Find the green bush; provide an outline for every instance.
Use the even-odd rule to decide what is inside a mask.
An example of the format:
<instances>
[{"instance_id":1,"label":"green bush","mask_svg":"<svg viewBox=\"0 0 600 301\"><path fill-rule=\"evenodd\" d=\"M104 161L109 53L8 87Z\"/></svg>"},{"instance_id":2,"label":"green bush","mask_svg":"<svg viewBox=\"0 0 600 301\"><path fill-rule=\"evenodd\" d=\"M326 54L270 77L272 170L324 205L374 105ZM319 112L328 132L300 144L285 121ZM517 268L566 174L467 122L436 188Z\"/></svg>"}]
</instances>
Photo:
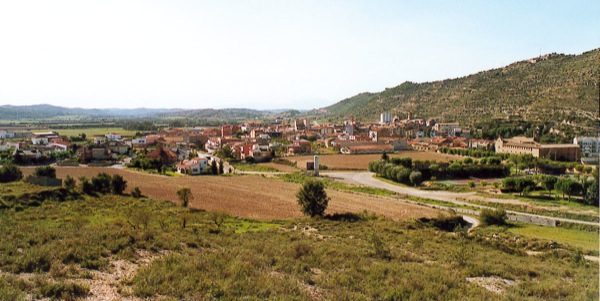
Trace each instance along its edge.
<instances>
[{"instance_id":1,"label":"green bush","mask_svg":"<svg viewBox=\"0 0 600 301\"><path fill-rule=\"evenodd\" d=\"M303 185L296 195L298 204L301 206L301 210L304 214L312 217L319 216L323 216L324 213L328 205L329 200L330 200L325 191L324 184L320 181L310 180L303 184Z\"/></svg>"},{"instance_id":2,"label":"green bush","mask_svg":"<svg viewBox=\"0 0 600 301\"><path fill-rule=\"evenodd\" d=\"M35 176L41 177L45 177L56 178L56 171L54 167L48 166L41 166L36 168L33 174Z\"/></svg>"},{"instance_id":3,"label":"green bush","mask_svg":"<svg viewBox=\"0 0 600 301\"><path fill-rule=\"evenodd\" d=\"M139 187L136 187L132 190L131 195L131 196L135 198L138 198L142 197L142 193Z\"/></svg>"},{"instance_id":4,"label":"green bush","mask_svg":"<svg viewBox=\"0 0 600 301\"><path fill-rule=\"evenodd\" d=\"M492 225L505 225L507 220L507 214L505 210L503 209L495 209L497 210L489 209L482 209L479 216L482 223L482 224L487 226Z\"/></svg>"},{"instance_id":5,"label":"green bush","mask_svg":"<svg viewBox=\"0 0 600 301\"><path fill-rule=\"evenodd\" d=\"M0 169L0 183L5 183L17 181L21 180L23 177L23 175L20 169L15 165L13 163L7 162L8 163L4 163Z\"/></svg>"},{"instance_id":6,"label":"green bush","mask_svg":"<svg viewBox=\"0 0 600 301\"><path fill-rule=\"evenodd\" d=\"M106 173L100 173L91 178L91 184L93 188L94 192L102 193L105 194L110 192L111 190L111 177Z\"/></svg>"},{"instance_id":7,"label":"green bush","mask_svg":"<svg viewBox=\"0 0 600 301\"><path fill-rule=\"evenodd\" d=\"M410 173L409 178L411 183L415 186L419 186L423 181L423 177L421 172L417 171L414 171Z\"/></svg>"},{"instance_id":8,"label":"green bush","mask_svg":"<svg viewBox=\"0 0 600 301\"><path fill-rule=\"evenodd\" d=\"M115 194L122 194L126 187L127 187L127 183L123 178L121 175L117 174L113 175L110 181L110 185L112 193Z\"/></svg>"}]
</instances>

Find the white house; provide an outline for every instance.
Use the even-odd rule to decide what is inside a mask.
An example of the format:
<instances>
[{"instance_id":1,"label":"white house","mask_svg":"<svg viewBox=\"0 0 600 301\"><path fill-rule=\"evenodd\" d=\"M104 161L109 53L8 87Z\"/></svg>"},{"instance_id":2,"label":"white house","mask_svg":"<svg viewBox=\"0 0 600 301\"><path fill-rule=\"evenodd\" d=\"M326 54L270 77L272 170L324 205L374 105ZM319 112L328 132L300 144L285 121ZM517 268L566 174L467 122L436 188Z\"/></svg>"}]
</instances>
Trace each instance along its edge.
<instances>
[{"instance_id":1,"label":"white house","mask_svg":"<svg viewBox=\"0 0 600 301\"><path fill-rule=\"evenodd\" d=\"M115 133L109 133L104 136L110 141L118 141L122 139L122 138L121 134Z\"/></svg>"},{"instance_id":2,"label":"white house","mask_svg":"<svg viewBox=\"0 0 600 301\"><path fill-rule=\"evenodd\" d=\"M49 139L47 138L49 137L41 136L36 136L38 135L31 137L32 144L37 145L43 145L48 144Z\"/></svg>"},{"instance_id":3,"label":"white house","mask_svg":"<svg viewBox=\"0 0 600 301\"><path fill-rule=\"evenodd\" d=\"M181 174L196 175L206 173L209 165L207 158L202 158L194 158L190 160L184 160L180 162L177 166L176 164L177 172Z\"/></svg>"},{"instance_id":4,"label":"white house","mask_svg":"<svg viewBox=\"0 0 600 301\"><path fill-rule=\"evenodd\" d=\"M138 145L142 146L147 144L147 140L146 137L141 137L139 138L135 138L131 140L132 145Z\"/></svg>"},{"instance_id":5,"label":"white house","mask_svg":"<svg viewBox=\"0 0 600 301\"><path fill-rule=\"evenodd\" d=\"M58 138L58 134L52 131L50 132L33 133L33 135L31 138L32 144L37 145L41 145L48 144L49 140L53 138Z\"/></svg>"},{"instance_id":6,"label":"white house","mask_svg":"<svg viewBox=\"0 0 600 301\"><path fill-rule=\"evenodd\" d=\"M68 147L68 146L64 144L54 143L50 143L46 145L48 146L46 147L53 148L55 152L62 152L67 151Z\"/></svg>"},{"instance_id":7,"label":"white house","mask_svg":"<svg viewBox=\"0 0 600 301\"><path fill-rule=\"evenodd\" d=\"M15 132L14 131L4 130L0 130L0 138L14 138L15 134Z\"/></svg>"},{"instance_id":8,"label":"white house","mask_svg":"<svg viewBox=\"0 0 600 301\"><path fill-rule=\"evenodd\" d=\"M94 144L98 144L97 145L106 143L106 138L104 137L94 137Z\"/></svg>"}]
</instances>

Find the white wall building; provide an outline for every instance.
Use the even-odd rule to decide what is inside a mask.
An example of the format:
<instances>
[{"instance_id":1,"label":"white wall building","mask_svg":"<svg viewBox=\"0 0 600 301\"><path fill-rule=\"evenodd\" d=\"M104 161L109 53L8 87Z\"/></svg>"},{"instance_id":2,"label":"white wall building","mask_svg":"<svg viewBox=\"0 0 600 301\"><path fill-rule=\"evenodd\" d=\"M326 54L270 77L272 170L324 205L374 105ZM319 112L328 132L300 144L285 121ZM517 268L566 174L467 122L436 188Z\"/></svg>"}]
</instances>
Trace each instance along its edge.
<instances>
[{"instance_id":1,"label":"white wall building","mask_svg":"<svg viewBox=\"0 0 600 301\"><path fill-rule=\"evenodd\" d=\"M393 117L391 113L381 113L380 116L380 124L382 124L382 125L387 123L391 123L393 121Z\"/></svg>"},{"instance_id":2,"label":"white wall building","mask_svg":"<svg viewBox=\"0 0 600 301\"><path fill-rule=\"evenodd\" d=\"M104 136L110 141L118 141L122 139L122 138L121 134L115 133L109 133Z\"/></svg>"},{"instance_id":3,"label":"white wall building","mask_svg":"<svg viewBox=\"0 0 600 301\"><path fill-rule=\"evenodd\" d=\"M581 149L581 158L582 162L587 163L593 164L597 163L600 158L600 137L574 137L573 144L579 145Z\"/></svg>"},{"instance_id":4,"label":"white wall building","mask_svg":"<svg viewBox=\"0 0 600 301\"><path fill-rule=\"evenodd\" d=\"M15 134L15 132L14 131L4 130L0 130L0 138L14 138Z\"/></svg>"}]
</instances>

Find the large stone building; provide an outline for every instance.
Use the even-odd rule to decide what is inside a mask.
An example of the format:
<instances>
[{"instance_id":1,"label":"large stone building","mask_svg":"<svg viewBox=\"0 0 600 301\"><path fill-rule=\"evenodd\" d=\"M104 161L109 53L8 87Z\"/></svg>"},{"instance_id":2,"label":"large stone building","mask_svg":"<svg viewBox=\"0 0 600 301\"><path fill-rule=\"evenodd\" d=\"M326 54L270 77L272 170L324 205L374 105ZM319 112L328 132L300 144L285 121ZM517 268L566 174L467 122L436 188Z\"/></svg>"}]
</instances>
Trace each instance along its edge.
<instances>
[{"instance_id":1,"label":"large stone building","mask_svg":"<svg viewBox=\"0 0 600 301\"><path fill-rule=\"evenodd\" d=\"M554 160L569 161L576 161L580 159L581 155L581 150L578 144L541 144L534 141L533 138L519 137L515 137L508 139L497 138L495 145L495 149L497 153L503 153L529 155L538 158L546 158Z\"/></svg>"}]
</instances>

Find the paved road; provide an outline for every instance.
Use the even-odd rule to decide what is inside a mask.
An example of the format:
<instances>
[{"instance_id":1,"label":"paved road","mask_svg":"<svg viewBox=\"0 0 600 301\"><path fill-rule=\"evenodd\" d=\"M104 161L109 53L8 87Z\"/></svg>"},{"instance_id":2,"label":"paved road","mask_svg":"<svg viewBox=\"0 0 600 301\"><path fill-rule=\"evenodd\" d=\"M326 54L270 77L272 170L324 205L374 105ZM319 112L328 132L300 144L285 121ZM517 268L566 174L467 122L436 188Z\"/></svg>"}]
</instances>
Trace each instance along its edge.
<instances>
[{"instance_id":1,"label":"paved road","mask_svg":"<svg viewBox=\"0 0 600 301\"><path fill-rule=\"evenodd\" d=\"M384 189L407 195L444 201L453 203L457 205L466 205L481 208L493 208L467 202L462 200L475 196L475 192L466 193L462 193L443 191L427 191L414 188L395 185L379 180L373 177L373 173L369 172L322 172L321 175L325 176L351 184L367 186ZM546 219L579 224L594 225L599 225L599 223L547 216L519 212L507 210L506 213L513 215ZM507 200L497 200L504 203Z\"/></svg>"}]
</instances>

